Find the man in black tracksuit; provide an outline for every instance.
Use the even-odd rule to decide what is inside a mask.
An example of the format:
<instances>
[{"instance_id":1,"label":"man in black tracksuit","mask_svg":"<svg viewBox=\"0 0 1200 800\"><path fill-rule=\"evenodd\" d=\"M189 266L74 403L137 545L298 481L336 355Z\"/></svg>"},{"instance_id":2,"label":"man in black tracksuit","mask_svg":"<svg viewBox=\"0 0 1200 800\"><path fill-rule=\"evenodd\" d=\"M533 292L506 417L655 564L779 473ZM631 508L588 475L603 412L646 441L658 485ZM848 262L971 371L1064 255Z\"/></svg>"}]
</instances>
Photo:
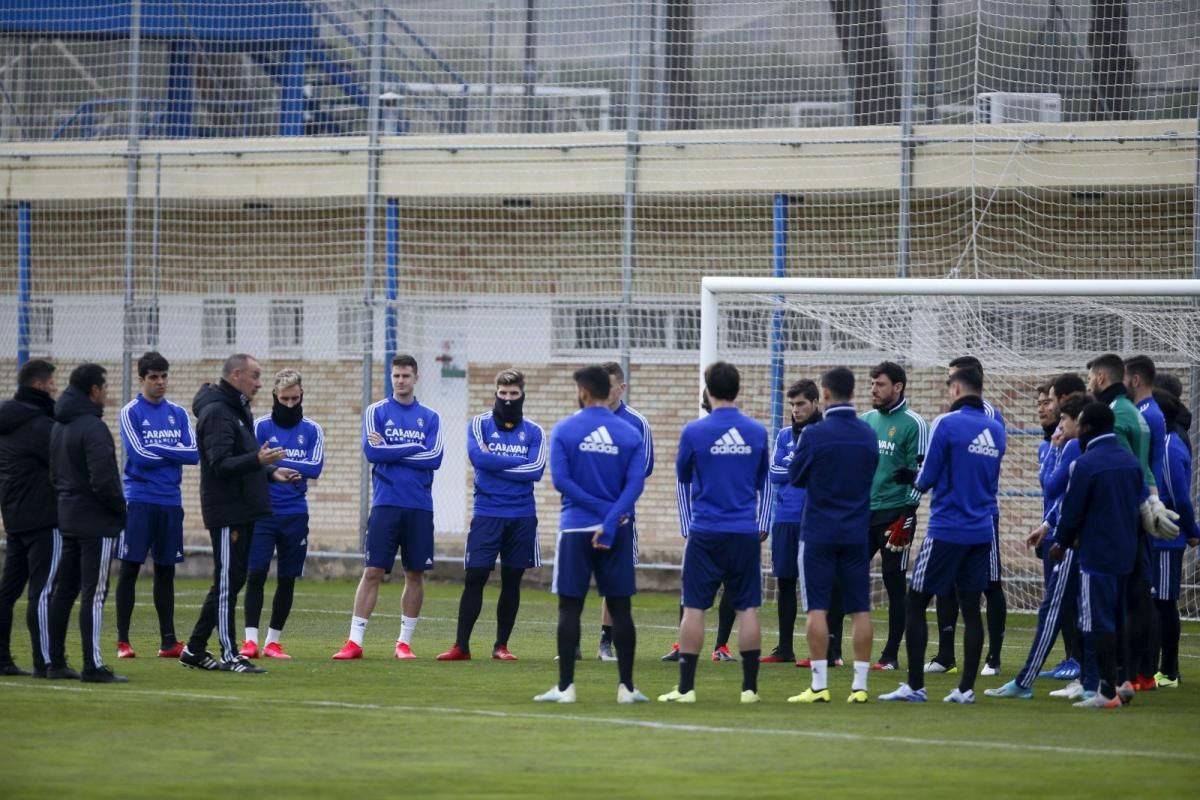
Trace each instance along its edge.
<instances>
[{"instance_id":1,"label":"man in black tracksuit","mask_svg":"<svg viewBox=\"0 0 1200 800\"><path fill-rule=\"evenodd\" d=\"M103 664L101 642L103 607L107 595L109 569L117 539L126 522L126 505L112 434L101 419L107 395L106 370L97 364L83 363L71 371L70 384L57 401L50 443L50 476L57 495L59 529L62 537L61 557L50 602L49 617L50 626L48 678L81 678L84 682L112 683L127 682ZM78 595L80 602L79 620L84 666L81 675L68 668L65 655L65 638L71 610Z\"/></svg>"},{"instance_id":2,"label":"man in black tracksuit","mask_svg":"<svg viewBox=\"0 0 1200 800\"><path fill-rule=\"evenodd\" d=\"M45 679L49 657L48 607L57 561L55 557L61 547L57 526L57 499L49 474L49 450L56 390L53 363L36 358L22 366L18 374L18 389L13 399L0 404L0 502L7 542L3 576L0 580L0 676L29 675L13 662L10 646L13 608L28 581L27 623L32 643L34 675Z\"/></svg>"},{"instance_id":3,"label":"man in black tracksuit","mask_svg":"<svg viewBox=\"0 0 1200 800\"><path fill-rule=\"evenodd\" d=\"M258 445L249 403L261 387L261 366L247 354L234 354L226 360L220 381L202 386L193 401L201 471L200 486L202 515L213 545L214 580L180 661L183 666L197 669L257 673L266 672L238 653L235 636L235 612L238 594L244 583L255 521L271 515L268 480L293 481L300 477L296 471L274 465L285 456L284 449ZM222 658L218 661L205 647L216 627Z\"/></svg>"}]
</instances>

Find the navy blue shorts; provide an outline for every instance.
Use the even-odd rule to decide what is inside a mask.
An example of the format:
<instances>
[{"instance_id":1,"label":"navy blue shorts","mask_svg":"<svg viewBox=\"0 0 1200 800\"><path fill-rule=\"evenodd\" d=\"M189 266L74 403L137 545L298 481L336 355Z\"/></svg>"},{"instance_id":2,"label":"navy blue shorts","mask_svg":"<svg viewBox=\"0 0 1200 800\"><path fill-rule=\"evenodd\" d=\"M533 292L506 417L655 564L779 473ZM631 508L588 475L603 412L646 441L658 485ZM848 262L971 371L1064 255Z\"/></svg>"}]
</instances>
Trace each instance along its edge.
<instances>
[{"instance_id":1,"label":"navy blue shorts","mask_svg":"<svg viewBox=\"0 0 1200 800\"><path fill-rule=\"evenodd\" d=\"M618 528L612 547L606 551L592 547L593 533L585 531L560 532L558 536L552 586L553 593L568 597L582 598L586 596L594 572L598 592L601 596L628 597L636 594L634 533L632 523Z\"/></svg>"},{"instance_id":2,"label":"navy blue shorts","mask_svg":"<svg viewBox=\"0 0 1200 800\"><path fill-rule=\"evenodd\" d=\"M1155 600L1178 600L1180 595L1184 549L1155 549L1148 576L1150 580L1152 595Z\"/></svg>"},{"instance_id":3,"label":"navy blue shorts","mask_svg":"<svg viewBox=\"0 0 1200 800\"><path fill-rule=\"evenodd\" d=\"M542 566L537 531L537 516L513 518L474 516L471 521L467 539L464 560L464 568L475 568L494 569L498 554L503 566L524 569Z\"/></svg>"},{"instance_id":4,"label":"navy blue shorts","mask_svg":"<svg viewBox=\"0 0 1200 800\"><path fill-rule=\"evenodd\" d=\"M797 579L799 573L798 562L801 537L801 522L779 522L774 525L771 532L772 575L778 579Z\"/></svg>"},{"instance_id":5,"label":"navy blue shorts","mask_svg":"<svg viewBox=\"0 0 1200 800\"><path fill-rule=\"evenodd\" d=\"M376 506L371 509L368 523L366 547L364 558L366 567L381 568L390 573L399 552L404 571L426 571L434 568L434 524L432 511L391 506Z\"/></svg>"},{"instance_id":6,"label":"navy blue shorts","mask_svg":"<svg viewBox=\"0 0 1200 800\"><path fill-rule=\"evenodd\" d=\"M800 548L801 575L800 590L804 611L829 610L834 585L840 586L844 613L850 614L870 611L870 549L868 543L854 544L816 543L803 542Z\"/></svg>"},{"instance_id":7,"label":"navy blue shorts","mask_svg":"<svg viewBox=\"0 0 1200 800\"><path fill-rule=\"evenodd\" d=\"M309 524L309 515L304 513L291 515L277 515L258 521L255 526L248 562L248 571L253 572L266 572L269 568L273 554L277 554L277 573L279 578L298 578L303 576L307 551L307 540Z\"/></svg>"},{"instance_id":8,"label":"navy blue shorts","mask_svg":"<svg viewBox=\"0 0 1200 800\"><path fill-rule=\"evenodd\" d=\"M1089 573L1081 570L1079 593L1079 629L1086 633L1117 633L1118 621L1124 616L1125 576L1119 576Z\"/></svg>"},{"instance_id":9,"label":"navy blue shorts","mask_svg":"<svg viewBox=\"0 0 1200 800\"><path fill-rule=\"evenodd\" d=\"M166 566L184 562L183 543L183 529L184 509L180 506L170 506L130 500L127 504L127 522L118 542L117 557L122 560L143 565L148 554L152 553L154 564Z\"/></svg>"},{"instance_id":10,"label":"navy blue shorts","mask_svg":"<svg viewBox=\"0 0 1200 800\"><path fill-rule=\"evenodd\" d=\"M682 602L685 607L706 610L712 606L717 592L722 583L735 609L742 610L762 606L761 545L757 534L718 534L693 532L686 541L682 573Z\"/></svg>"},{"instance_id":11,"label":"navy blue shorts","mask_svg":"<svg viewBox=\"0 0 1200 800\"><path fill-rule=\"evenodd\" d=\"M985 592L990 579L990 566L993 544L989 543L969 545L936 540L926 537L920 547L910 583L910 590L933 595L943 595L955 592Z\"/></svg>"}]
</instances>

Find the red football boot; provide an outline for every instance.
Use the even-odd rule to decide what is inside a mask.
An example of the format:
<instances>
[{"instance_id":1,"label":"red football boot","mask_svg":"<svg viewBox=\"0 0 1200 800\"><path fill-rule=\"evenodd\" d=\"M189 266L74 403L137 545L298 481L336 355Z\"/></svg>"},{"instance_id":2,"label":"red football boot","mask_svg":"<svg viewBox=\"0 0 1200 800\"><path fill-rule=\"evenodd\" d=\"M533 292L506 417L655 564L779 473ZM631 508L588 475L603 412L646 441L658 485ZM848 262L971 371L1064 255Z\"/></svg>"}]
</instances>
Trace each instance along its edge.
<instances>
[{"instance_id":1,"label":"red football boot","mask_svg":"<svg viewBox=\"0 0 1200 800\"><path fill-rule=\"evenodd\" d=\"M464 661L471 660L471 655L469 651L463 651L456 642L448 651L438 654L434 659L438 661Z\"/></svg>"},{"instance_id":2,"label":"red football boot","mask_svg":"<svg viewBox=\"0 0 1200 800\"><path fill-rule=\"evenodd\" d=\"M332 660L357 660L363 658L363 651L361 647L351 640L347 640L341 649L332 656Z\"/></svg>"}]
</instances>

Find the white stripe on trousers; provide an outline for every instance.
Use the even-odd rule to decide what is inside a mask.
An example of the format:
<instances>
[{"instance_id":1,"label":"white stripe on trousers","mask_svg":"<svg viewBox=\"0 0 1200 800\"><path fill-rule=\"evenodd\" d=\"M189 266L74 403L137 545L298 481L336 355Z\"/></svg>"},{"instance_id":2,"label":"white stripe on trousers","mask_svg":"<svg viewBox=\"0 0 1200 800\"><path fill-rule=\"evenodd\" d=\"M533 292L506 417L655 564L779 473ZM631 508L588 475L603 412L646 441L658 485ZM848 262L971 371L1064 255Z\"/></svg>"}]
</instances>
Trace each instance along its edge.
<instances>
[{"instance_id":1,"label":"white stripe on trousers","mask_svg":"<svg viewBox=\"0 0 1200 800\"><path fill-rule=\"evenodd\" d=\"M103 608L108 589L109 570L115 543L115 539L111 537L104 537L101 543L97 582L91 608L93 661L96 668L103 666L101 640L102 632Z\"/></svg>"},{"instance_id":2,"label":"white stripe on trousers","mask_svg":"<svg viewBox=\"0 0 1200 800\"><path fill-rule=\"evenodd\" d=\"M1063 560L1059 562L1054 589L1051 598L1051 602L1043 622L1044 626L1041 630L1041 635L1034 644L1031 663L1036 666L1030 675L1034 680L1046 659L1050 648L1058 635L1062 601L1070 575L1070 570L1073 564L1074 550L1066 548ZM1021 686L1026 689L1032 688L1033 680L1030 680L1029 686Z\"/></svg>"},{"instance_id":3,"label":"white stripe on trousers","mask_svg":"<svg viewBox=\"0 0 1200 800\"><path fill-rule=\"evenodd\" d=\"M552 585L551 590L553 594L558 594L558 581L562 549L563 532L560 530L557 535L556 540L556 557L552 572Z\"/></svg>"},{"instance_id":4,"label":"white stripe on trousers","mask_svg":"<svg viewBox=\"0 0 1200 800\"><path fill-rule=\"evenodd\" d=\"M231 633L228 628L228 621L227 612L229 601L229 575L231 546L230 527L222 527L221 532L221 567L218 585L218 601L217 605L218 621L218 636L222 650L222 659L228 661L233 659L236 655L232 644Z\"/></svg>"},{"instance_id":5,"label":"white stripe on trousers","mask_svg":"<svg viewBox=\"0 0 1200 800\"><path fill-rule=\"evenodd\" d=\"M923 587L924 579L934 540L930 539L927 535L923 541L918 553L916 565L914 569L910 583L910 589L914 591L923 592Z\"/></svg>"},{"instance_id":6,"label":"white stripe on trousers","mask_svg":"<svg viewBox=\"0 0 1200 800\"><path fill-rule=\"evenodd\" d=\"M52 558L46 581L38 597L36 612L39 624L39 644L43 659L43 664L47 666L51 663L50 654L50 644L48 610L54 582L61 559L63 542L60 532L56 527L52 532Z\"/></svg>"},{"instance_id":7,"label":"white stripe on trousers","mask_svg":"<svg viewBox=\"0 0 1200 800\"><path fill-rule=\"evenodd\" d=\"M999 544L999 536L998 519L993 516L993 535L989 552L989 581L996 582L1001 580Z\"/></svg>"},{"instance_id":8,"label":"white stripe on trousers","mask_svg":"<svg viewBox=\"0 0 1200 800\"><path fill-rule=\"evenodd\" d=\"M807 614L809 605L806 590L804 563L805 542L801 541L798 548L797 564L798 568L798 579L799 593L802 605L802 612Z\"/></svg>"},{"instance_id":9,"label":"white stripe on trousers","mask_svg":"<svg viewBox=\"0 0 1200 800\"><path fill-rule=\"evenodd\" d=\"M1080 581L1080 605L1079 626L1082 632L1087 633L1092 633L1090 593L1090 576L1081 570Z\"/></svg>"}]
</instances>

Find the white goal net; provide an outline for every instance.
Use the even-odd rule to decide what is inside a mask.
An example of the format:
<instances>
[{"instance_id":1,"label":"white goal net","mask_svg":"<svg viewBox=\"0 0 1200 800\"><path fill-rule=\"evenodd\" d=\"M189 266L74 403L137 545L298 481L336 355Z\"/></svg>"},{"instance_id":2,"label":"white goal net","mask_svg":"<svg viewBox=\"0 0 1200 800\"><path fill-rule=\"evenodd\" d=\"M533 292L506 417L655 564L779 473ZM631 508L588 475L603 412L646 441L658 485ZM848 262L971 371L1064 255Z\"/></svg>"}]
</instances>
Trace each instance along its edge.
<instances>
[{"instance_id":1,"label":"white goal net","mask_svg":"<svg viewBox=\"0 0 1200 800\"><path fill-rule=\"evenodd\" d=\"M869 369L883 360L899 362L909 377L906 393L911 408L929 420L946 410L947 364L957 356L974 355L985 367L985 398L1004 415L1009 439L1000 484L1001 554L1009 608L1035 610L1042 596L1042 566L1023 540L1040 521L1043 509L1036 454L1044 435L1036 414L1037 387L1068 371L1086 378L1085 363L1104 353L1151 356L1159 372L1174 373L1193 395L1200 352L1200 284L1182 281L1053 281L835 280L706 278L700 363L706 364L718 358L734 362L743 372L742 408L777 429L783 421L783 391L798 378L818 379L830 366L847 365L857 373L855 403L861 414L870 408ZM1200 617L1200 579L1194 554L1185 559L1181 608L1187 617Z\"/></svg>"}]
</instances>

